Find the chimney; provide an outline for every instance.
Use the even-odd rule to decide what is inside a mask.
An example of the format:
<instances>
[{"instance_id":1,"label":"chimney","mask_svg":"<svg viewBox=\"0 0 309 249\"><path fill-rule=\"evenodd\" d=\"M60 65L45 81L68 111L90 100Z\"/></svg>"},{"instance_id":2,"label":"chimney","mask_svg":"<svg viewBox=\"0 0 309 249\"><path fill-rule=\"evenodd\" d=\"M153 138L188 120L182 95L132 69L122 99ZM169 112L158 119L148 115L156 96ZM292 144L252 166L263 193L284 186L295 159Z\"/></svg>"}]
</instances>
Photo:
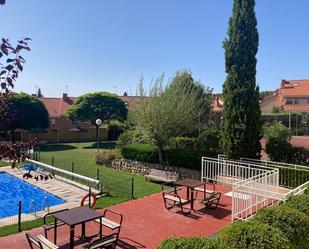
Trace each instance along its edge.
<instances>
[{"instance_id":1,"label":"chimney","mask_svg":"<svg viewBox=\"0 0 309 249\"><path fill-rule=\"evenodd\" d=\"M289 83L284 79L281 81L281 88L285 88L285 85Z\"/></svg>"},{"instance_id":2,"label":"chimney","mask_svg":"<svg viewBox=\"0 0 309 249\"><path fill-rule=\"evenodd\" d=\"M73 101L69 98L67 93L63 93L63 95L62 100L68 103L69 104L73 104Z\"/></svg>"}]
</instances>

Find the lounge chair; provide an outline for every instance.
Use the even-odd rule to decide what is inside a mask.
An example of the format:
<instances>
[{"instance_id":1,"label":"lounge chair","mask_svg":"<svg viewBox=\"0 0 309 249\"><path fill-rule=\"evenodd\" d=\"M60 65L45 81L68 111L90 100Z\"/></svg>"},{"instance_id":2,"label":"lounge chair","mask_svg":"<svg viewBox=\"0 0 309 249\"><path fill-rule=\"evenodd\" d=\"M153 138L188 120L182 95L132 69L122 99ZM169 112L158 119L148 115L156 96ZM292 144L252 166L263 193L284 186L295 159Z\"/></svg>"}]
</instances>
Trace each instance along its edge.
<instances>
[{"instance_id":1,"label":"lounge chair","mask_svg":"<svg viewBox=\"0 0 309 249\"><path fill-rule=\"evenodd\" d=\"M28 241L30 248L33 249L37 248L42 249L58 249L59 247L48 240L42 235L35 236L28 233L26 233L26 237Z\"/></svg>"},{"instance_id":2,"label":"lounge chair","mask_svg":"<svg viewBox=\"0 0 309 249\"><path fill-rule=\"evenodd\" d=\"M162 192L164 204L166 209L168 209L168 210L174 207L180 207L182 213L184 214L183 206L188 204L189 202L190 204L190 200L179 198L181 197L177 194L177 190L176 188L165 190L163 188L163 184L162 187Z\"/></svg>"}]
</instances>

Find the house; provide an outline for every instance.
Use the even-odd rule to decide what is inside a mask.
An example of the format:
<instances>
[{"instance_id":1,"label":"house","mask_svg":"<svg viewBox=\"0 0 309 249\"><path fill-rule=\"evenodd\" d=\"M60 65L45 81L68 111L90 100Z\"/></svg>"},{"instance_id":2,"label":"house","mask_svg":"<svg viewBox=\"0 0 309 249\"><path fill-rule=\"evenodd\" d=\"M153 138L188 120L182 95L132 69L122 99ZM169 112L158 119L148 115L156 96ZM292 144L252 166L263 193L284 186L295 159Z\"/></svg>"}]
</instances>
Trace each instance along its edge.
<instances>
[{"instance_id":1,"label":"house","mask_svg":"<svg viewBox=\"0 0 309 249\"><path fill-rule=\"evenodd\" d=\"M278 92L278 96L276 102L276 107L281 108L285 111L309 112L309 80L283 80L282 79L280 88Z\"/></svg>"},{"instance_id":2,"label":"house","mask_svg":"<svg viewBox=\"0 0 309 249\"><path fill-rule=\"evenodd\" d=\"M260 102L260 107L262 114L268 114L273 113L274 107L276 107L276 104L278 95L278 91L276 91L272 93L263 98Z\"/></svg>"}]
</instances>

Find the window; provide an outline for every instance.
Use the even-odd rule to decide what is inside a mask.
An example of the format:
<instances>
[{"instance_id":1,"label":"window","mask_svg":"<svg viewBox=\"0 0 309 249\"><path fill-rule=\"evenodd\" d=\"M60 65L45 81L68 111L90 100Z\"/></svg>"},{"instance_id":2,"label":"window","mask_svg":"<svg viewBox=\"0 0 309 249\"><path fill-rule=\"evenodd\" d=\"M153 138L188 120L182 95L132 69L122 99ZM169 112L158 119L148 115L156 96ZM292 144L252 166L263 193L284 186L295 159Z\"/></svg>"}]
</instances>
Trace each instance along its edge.
<instances>
[{"instance_id":1,"label":"window","mask_svg":"<svg viewBox=\"0 0 309 249\"><path fill-rule=\"evenodd\" d=\"M293 99L286 99L285 102L286 105L294 105L295 104L295 100Z\"/></svg>"},{"instance_id":2,"label":"window","mask_svg":"<svg viewBox=\"0 0 309 249\"><path fill-rule=\"evenodd\" d=\"M308 103L308 99L304 98L303 99L299 99L299 104L304 105L302 104L307 104Z\"/></svg>"}]
</instances>

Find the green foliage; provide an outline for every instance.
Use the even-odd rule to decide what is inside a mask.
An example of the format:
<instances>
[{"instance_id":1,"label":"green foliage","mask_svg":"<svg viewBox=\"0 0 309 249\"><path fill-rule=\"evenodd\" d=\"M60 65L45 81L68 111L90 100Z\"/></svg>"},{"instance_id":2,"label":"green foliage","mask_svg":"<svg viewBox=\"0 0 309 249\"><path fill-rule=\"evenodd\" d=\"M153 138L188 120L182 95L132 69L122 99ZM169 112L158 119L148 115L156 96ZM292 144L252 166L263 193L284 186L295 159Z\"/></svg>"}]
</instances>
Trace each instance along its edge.
<instances>
[{"instance_id":1,"label":"green foliage","mask_svg":"<svg viewBox=\"0 0 309 249\"><path fill-rule=\"evenodd\" d=\"M207 239L199 237L192 237L188 238L184 237L180 237L178 238L168 238L164 240L158 248L159 249L224 249L217 240L211 239Z\"/></svg>"},{"instance_id":2,"label":"green foliage","mask_svg":"<svg viewBox=\"0 0 309 249\"><path fill-rule=\"evenodd\" d=\"M240 221L233 223L227 227L222 230L219 235L223 244L225 249L287 249L291 249L290 244L286 236L278 229L266 224L251 221L245 222Z\"/></svg>"},{"instance_id":3,"label":"green foliage","mask_svg":"<svg viewBox=\"0 0 309 249\"><path fill-rule=\"evenodd\" d=\"M309 196L308 194L304 194L302 195L298 195L290 197L286 203L287 206L294 208L304 213L309 217Z\"/></svg>"},{"instance_id":4,"label":"green foliage","mask_svg":"<svg viewBox=\"0 0 309 249\"><path fill-rule=\"evenodd\" d=\"M281 123L274 123L269 127L264 129L264 135L267 141L274 139L281 142L287 142L289 135L289 131L287 127L286 127Z\"/></svg>"},{"instance_id":5,"label":"green foliage","mask_svg":"<svg viewBox=\"0 0 309 249\"><path fill-rule=\"evenodd\" d=\"M97 155L96 161L98 164L102 164L111 163L111 161L121 158L121 153L119 149L115 149L111 150L100 150L100 151Z\"/></svg>"},{"instance_id":6,"label":"green foliage","mask_svg":"<svg viewBox=\"0 0 309 249\"><path fill-rule=\"evenodd\" d=\"M119 98L115 95L110 93L104 92L97 92L95 93L91 93L80 96L76 102L67 109L66 114L67 117L72 120L86 121L90 121L93 125L97 125L95 123L96 119L100 119L105 122L112 120L125 120L127 116L127 109L124 102Z\"/></svg>"},{"instance_id":7,"label":"green foliage","mask_svg":"<svg viewBox=\"0 0 309 249\"><path fill-rule=\"evenodd\" d=\"M153 144L154 142L150 135L145 132L146 131L138 130L127 130L119 136L117 143L117 145L121 147L127 144Z\"/></svg>"},{"instance_id":8,"label":"green foliage","mask_svg":"<svg viewBox=\"0 0 309 249\"><path fill-rule=\"evenodd\" d=\"M264 98L269 96L273 94L275 92L273 91L260 91L260 100L263 100Z\"/></svg>"},{"instance_id":9,"label":"green foliage","mask_svg":"<svg viewBox=\"0 0 309 249\"><path fill-rule=\"evenodd\" d=\"M208 129L201 133L197 141L197 146L199 149L207 151L207 155L212 156L217 156L220 152L220 133L219 129L213 128L208 128Z\"/></svg>"},{"instance_id":10,"label":"green foliage","mask_svg":"<svg viewBox=\"0 0 309 249\"><path fill-rule=\"evenodd\" d=\"M125 123L118 120L111 120L108 124L108 139L109 141L113 141L117 140L118 137L124 132L127 127L127 125Z\"/></svg>"},{"instance_id":11,"label":"green foliage","mask_svg":"<svg viewBox=\"0 0 309 249\"><path fill-rule=\"evenodd\" d=\"M121 153L123 157L129 159L138 161L154 163L158 163L158 155L156 147L153 146L148 144L130 144L123 146L121 149Z\"/></svg>"},{"instance_id":12,"label":"green foliage","mask_svg":"<svg viewBox=\"0 0 309 249\"><path fill-rule=\"evenodd\" d=\"M48 128L49 121L48 116L48 112L44 104L36 97L31 96L25 93L18 94L13 94L9 100L9 104L8 115L2 116L0 118L0 129L13 131L16 129L27 129L25 130L34 129L43 129Z\"/></svg>"},{"instance_id":13,"label":"green foliage","mask_svg":"<svg viewBox=\"0 0 309 249\"><path fill-rule=\"evenodd\" d=\"M174 137L176 138L172 138L169 143L169 147L172 149L192 149L196 147L196 143L197 139L196 138L188 137Z\"/></svg>"},{"instance_id":14,"label":"green foliage","mask_svg":"<svg viewBox=\"0 0 309 249\"><path fill-rule=\"evenodd\" d=\"M183 73L184 76L176 74L175 81L165 86L163 83L164 79L163 75L156 80L148 94L143 87L143 78L141 81L139 89L139 93L141 97L135 112L135 117L138 129L144 130L153 137L159 153L160 162L163 162L163 153L164 147L168 145L169 140L173 137L180 136L195 129L201 114L205 112L206 107L204 99L199 97L202 95L200 90L189 78L189 84L187 78L187 74ZM179 78L184 79L184 82L178 80Z\"/></svg>"},{"instance_id":15,"label":"green foliage","mask_svg":"<svg viewBox=\"0 0 309 249\"><path fill-rule=\"evenodd\" d=\"M201 159L203 156L207 156L206 152L204 151L199 150L195 149L171 149L166 151L165 151L164 155L166 160L169 165L178 167L182 167L190 169L200 170L201 166Z\"/></svg>"},{"instance_id":16,"label":"green foliage","mask_svg":"<svg viewBox=\"0 0 309 249\"><path fill-rule=\"evenodd\" d=\"M236 158L243 157L256 158L260 157L261 122L260 118L261 114L259 102L259 89L256 85L256 65L257 61L256 56L258 49L259 38L257 28L257 22L254 9L255 4L255 0L234 0L233 13L229 21L228 38L224 41L225 57L225 65L227 77L223 87L224 105L224 111L222 127L221 145L225 155L229 158Z\"/></svg>"},{"instance_id":17,"label":"green foliage","mask_svg":"<svg viewBox=\"0 0 309 249\"><path fill-rule=\"evenodd\" d=\"M309 248L309 218L303 213L295 209L284 205L279 206L275 206L267 208L261 209L256 215L253 219L256 221L264 223L269 225L280 230L290 241L294 245L301 249L305 249Z\"/></svg>"}]
</instances>

